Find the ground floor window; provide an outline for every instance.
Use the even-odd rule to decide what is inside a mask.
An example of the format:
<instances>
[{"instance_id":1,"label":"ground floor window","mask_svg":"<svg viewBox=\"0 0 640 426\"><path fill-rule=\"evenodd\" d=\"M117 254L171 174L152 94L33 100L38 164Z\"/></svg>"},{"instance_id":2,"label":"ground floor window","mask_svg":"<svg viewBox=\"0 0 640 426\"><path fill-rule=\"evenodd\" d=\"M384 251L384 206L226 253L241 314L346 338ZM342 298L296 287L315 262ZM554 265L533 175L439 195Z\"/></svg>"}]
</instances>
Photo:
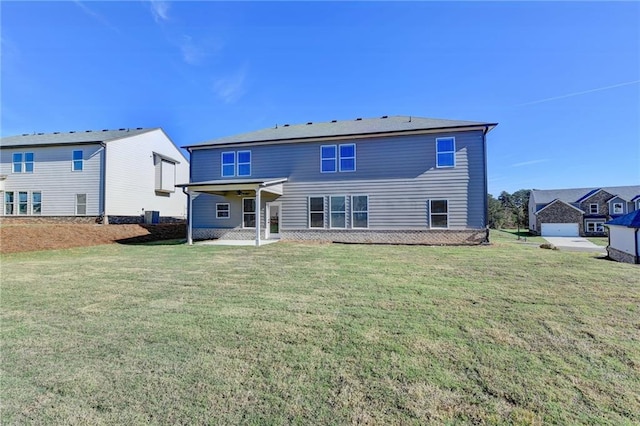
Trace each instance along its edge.
<instances>
[{"instance_id":1,"label":"ground floor window","mask_svg":"<svg viewBox=\"0 0 640 426\"><path fill-rule=\"evenodd\" d=\"M40 215L41 213L42 201L41 192L32 192L31 203L31 214L36 215Z\"/></svg>"},{"instance_id":2,"label":"ground floor window","mask_svg":"<svg viewBox=\"0 0 640 426\"><path fill-rule=\"evenodd\" d=\"M243 209L243 228L256 228L256 207L255 198L244 198L242 203Z\"/></svg>"},{"instance_id":3,"label":"ground floor window","mask_svg":"<svg viewBox=\"0 0 640 426\"><path fill-rule=\"evenodd\" d=\"M330 228L346 228L346 196L330 196Z\"/></svg>"},{"instance_id":4,"label":"ground floor window","mask_svg":"<svg viewBox=\"0 0 640 426\"><path fill-rule=\"evenodd\" d=\"M604 233L604 221L599 220L597 221L592 220L590 221L585 221L585 226L586 232L591 233Z\"/></svg>"},{"instance_id":5,"label":"ground floor window","mask_svg":"<svg viewBox=\"0 0 640 426\"><path fill-rule=\"evenodd\" d=\"M358 195L356 196L352 196L351 208L352 212L352 228L368 228L368 195Z\"/></svg>"},{"instance_id":6,"label":"ground floor window","mask_svg":"<svg viewBox=\"0 0 640 426\"><path fill-rule=\"evenodd\" d=\"M7 215L13 215L14 213L14 192L5 192L4 203L4 214Z\"/></svg>"},{"instance_id":7,"label":"ground floor window","mask_svg":"<svg viewBox=\"0 0 640 426\"><path fill-rule=\"evenodd\" d=\"M309 228L324 228L324 213L325 215L324 197L309 197Z\"/></svg>"},{"instance_id":8,"label":"ground floor window","mask_svg":"<svg viewBox=\"0 0 640 426\"><path fill-rule=\"evenodd\" d=\"M448 228L448 200L430 200L429 211L430 228Z\"/></svg>"},{"instance_id":9,"label":"ground floor window","mask_svg":"<svg viewBox=\"0 0 640 426\"><path fill-rule=\"evenodd\" d=\"M18 214L23 215L27 215L28 213L28 192L24 191L25 192L21 191L18 194Z\"/></svg>"},{"instance_id":10,"label":"ground floor window","mask_svg":"<svg viewBox=\"0 0 640 426\"><path fill-rule=\"evenodd\" d=\"M216 206L216 218L221 219L228 219L230 215L230 204L228 203L217 203Z\"/></svg>"},{"instance_id":11,"label":"ground floor window","mask_svg":"<svg viewBox=\"0 0 640 426\"><path fill-rule=\"evenodd\" d=\"M86 215L87 213L87 194L76 194L76 215Z\"/></svg>"}]
</instances>

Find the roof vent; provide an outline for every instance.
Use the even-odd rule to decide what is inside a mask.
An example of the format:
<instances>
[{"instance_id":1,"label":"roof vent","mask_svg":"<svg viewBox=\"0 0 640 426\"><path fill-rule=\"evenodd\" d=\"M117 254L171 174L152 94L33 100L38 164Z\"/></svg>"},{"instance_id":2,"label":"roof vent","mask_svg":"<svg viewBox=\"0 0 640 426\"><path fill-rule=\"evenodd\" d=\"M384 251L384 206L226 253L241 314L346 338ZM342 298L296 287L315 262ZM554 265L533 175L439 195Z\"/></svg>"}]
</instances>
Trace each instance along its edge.
<instances>
[{"instance_id":1,"label":"roof vent","mask_svg":"<svg viewBox=\"0 0 640 426\"><path fill-rule=\"evenodd\" d=\"M386 115L381 117L382 119L386 119L389 117Z\"/></svg>"},{"instance_id":2,"label":"roof vent","mask_svg":"<svg viewBox=\"0 0 640 426\"><path fill-rule=\"evenodd\" d=\"M108 129L104 129L101 131L105 132L109 130Z\"/></svg>"},{"instance_id":3,"label":"roof vent","mask_svg":"<svg viewBox=\"0 0 640 426\"><path fill-rule=\"evenodd\" d=\"M92 132L92 130L87 130L84 132Z\"/></svg>"},{"instance_id":4,"label":"roof vent","mask_svg":"<svg viewBox=\"0 0 640 426\"><path fill-rule=\"evenodd\" d=\"M68 133L75 133L75 131L71 131Z\"/></svg>"},{"instance_id":5,"label":"roof vent","mask_svg":"<svg viewBox=\"0 0 640 426\"><path fill-rule=\"evenodd\" d=\"M283 127L288 127L291 125L288 124L284 124Z\"/></svg>"},{"instance_id":6,"label":"roof vent","mask_svg":"<svg viewBox=\"0 0 640 426\"><path fill-rule=\"evenodd\" d=\"M29 136L29 134L22 134L22 136Z\"/></svg>"},{"instance_id":7,"label":"roof vent","mask_svg":"<svg viewBox=\"0 0 640 426\"><path fill-rule=\"evenodd\" d=\"M143 128L142 127L138 127L137 130L142 130Z\"/></svg>"},{"instance_id":8,"label":"roof vent","mask_svg":"<svg viewBox=\"0 0 640 426\"><path fill-rule=\"evenodd\" d=\"M40 132L41 133L37 133L37 135L44 135L44 133Z\"/></svg>"},{"instance_id":9,"label":"roof vent","mask_svg":"<svg viewBox=\"0 0 640 426\"><path fill-rule=\"evenodd\" d=\"M120 128L119 131L123 131L127 129L124 128Z\"/></svg>"},{"instance_id":10,"label":"roof vent","mask_svg":"<svg viewBox=\"0 0 640 426\"><path fill-rule=\"evenodd\" d=\"M307 122L307 126L308 125L314 124L311 122Z\"/></svg>"},{"instance_id":11,"label":"roof vent","mask_svg":"<svg viewBox=\"0 0 640 426\"><path fill-rule=\"evenodd\" d=\"M337 120L333 120L330 122L335 123L337 122Z\"/></svg>"},{"instance_id":12,"label":"roof vent","mask_svg":"<svg viewBox=\"0 0 640 426\"><path fill-rule=\"evenodd\" d=\"M53 132L53 134L60 134L60 132Z\"/></svg>"},{"instance_id":13,"label":"roof vent","mask_svg":"<svg viewBox=\"0 0 640 426\"><path fill-rule=\"evenodd\" d=\"M360 121L363 119L361 118L357 118L356 121Z\"/></svg>"}]
</instances>

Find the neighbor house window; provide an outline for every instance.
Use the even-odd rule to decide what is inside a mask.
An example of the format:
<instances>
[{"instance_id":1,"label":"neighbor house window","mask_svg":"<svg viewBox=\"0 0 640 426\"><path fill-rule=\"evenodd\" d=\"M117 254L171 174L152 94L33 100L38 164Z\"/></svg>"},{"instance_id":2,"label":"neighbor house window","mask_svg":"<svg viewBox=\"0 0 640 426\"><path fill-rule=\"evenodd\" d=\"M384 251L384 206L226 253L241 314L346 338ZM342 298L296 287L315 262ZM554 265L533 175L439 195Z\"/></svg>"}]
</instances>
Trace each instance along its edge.
<instances>
[{"instance_id":1,"label":"neighbor house window","mask_svg":"<svg viewBox=\"0 0 640 426\"><path fill-rule=\"evenodd\" d=\"M603 233L604 231L604 221L586 221L586 232L593 233Z\"/></svg>"},{"instance_id":2,"label":"neighbor house window","mask_svg":"<svg viewBox=\"0 0 640 426\"><path fill-rule=\"evenodd\" d=\"M256 209L255 198L243 198L243 228L255 228L256 224Z\"/></svg>"},{"instance_id":3,"label":"neighbor house window","mask_svg":"<svg viewBox=\"0 0 640 426\"><path fill-rule=\"evenodd\" d=\"M235 152L224 152L221 154L222 172L222 177L235 177Z\"/></svg>"},{"instance_id":4,"label":"neighbor house window","mask_svg":"<svg viewBox=\"0 0 640 426\"><path fill-rule=\"evenodd\" d=\"M34 215L40 215L41 213L42 201L41 192L32 192L31 203L31 213Z\"/></svg>"},{"instance_id":5,"label":"neighbor house window","mask_svg":"<svg viewBox=\"0 0 640 426\"><path fill-rule=\"evenodd\" d=\"M590 214L598 214L599 212L599 208L597 203L594 203L589 205L589 210Z\"/></svg>"},{"instance_id":6,"label":"neighbor house window","mask_svg":"<svg viewBox=\"0 0 640 426\"><path fill-rule=\"evenodd\" d=\"M251 176L251 151L237 151L237 176Z\"/></svg>"},{"instance_id":7,"label":"neighbor house window","mask_svg":"<svg viewBox=\"0 0 640 426\"><path fill-rule=\"evenodd\" d=\"M74 150L72 154L72 171L82 171L83 169L83 151L81 150Z\"/></svg>"},{"instance_id":8,"label":"neighbor house window","mask_svg":"<svg viewBox=\"0 0 640 426\"><path fill-rule=\"evenodd\" d=\"M228 203L217 203L216 206L216 218L221 219L228 219L230 216L230 204Z\"/></svg>"},{"instance_id":9,"label":"neighbor house window","mask_svg":"<svg viewBox=\"0 0 640 426\"><path fill-rule=\"evenodd\" d=\"M76 215L86 215L87 213L87 194L76 194Z\"/></svg>"},{"instance_id":10,"label":"neighbor house window","mask_svg":"<svg viewBox=\"0 0 640 426\"><path fill-rule=\"evenodd\" d=\"M325 201L324 197L309 197L309 228L324 228L324 220L325 210L324 201Z\"/></svg>"},{"instance_id":11,"label":"neighbor house window","mask_svg":"<svg viewBox=\"0 0 640 426\"><path fill-rule=\"evenodd\" d=\"M613 203L613 214L622 214L623 212L623 204L621 203Z\"/></svg>"},{"instance_id":12,"label":"neighbor house window","mask_svg":"<svg viewBox=\"0 0 640 426\"><path fill-rule=\"evenodd\" d=\"M12 169L13 173L33 173L34 169L34 153L30 152L26 152L24 153L13 153L12 159L13 163L13 167Z\"/></svg>"},{"instance_id":13,"label":"neighbor house window","mask_svg":"<svg viewBox=\"0 0 640 426\"><path fill-rule=\"evenodd\" d=\"M346 228L346 196L330 196L330 228Z\"/></svg>"},{"instance_id":14,"label":"neighbor house window","mask_svg":"<svg viewBox=\"0 0 640 426\"><path fill-rule=\"evenodd\" d=\"M321 148L321 173L331 173L337 171L337 149L336 145L322 145Z\"/></svg>"},{"instance_id":15,"label":"neighbor house window","mask_svg":"<svg viewBox=\"0 0 640 426\"><path fill-rule=\"evenodd\" d=\"M431 200L430 203L429 210L430 228L448 228L448 200Z\"/></svg>"},{"instance_id":16,"label":"neighbor house window","mask_svg":"<svg viewBox=\"0 0 640 426\"><path fill-rule=\"evenodd\" d=\"M359 195L357 196L352 196L351 208L352 212L352 228L368 228L368 195Z\"/></svg>"},{"instance_id":17,"label":"neighbor house window","mask_svg":"<svg viewBox=\"0 0 640 426\"><path fill-rule=\"evenodd\" d=\"M436 138L436 155L437 167L455 167L455 137L447 137L445 138Z\"/></svg>"},{"instance_id":18,"label":"neighbor house window","mask_svg":"<svg viewBox=\"0 0 640 426\"><path fill-rule=\"evenodd\" d=\"M339 147L339 156L340 172L348 172L356 170L356 149L355 144L340 144Z\"/></svg>"},{"instance_id":19,"label":"neighbor house window","mask_svg":"<svg viewBox=\"0 0 640 426\"><path fill-rule=\"evenodd\" d=\"M7 215L13 215L14 213L14 192L9 191L11 192L5 192L4 199L4 214Z\"/></svg>"},{"instance_id":20,"label":"neighbor house window","mask_svg":"<svg viewBox=\"0 0 640 426\"><path fill-rule=\"evenodd\" d=\"M24 192L20 191L22 192L18 192L18 214L23 215L27 215L28 213L28 192Z\"/></svg>"}]
</instances>

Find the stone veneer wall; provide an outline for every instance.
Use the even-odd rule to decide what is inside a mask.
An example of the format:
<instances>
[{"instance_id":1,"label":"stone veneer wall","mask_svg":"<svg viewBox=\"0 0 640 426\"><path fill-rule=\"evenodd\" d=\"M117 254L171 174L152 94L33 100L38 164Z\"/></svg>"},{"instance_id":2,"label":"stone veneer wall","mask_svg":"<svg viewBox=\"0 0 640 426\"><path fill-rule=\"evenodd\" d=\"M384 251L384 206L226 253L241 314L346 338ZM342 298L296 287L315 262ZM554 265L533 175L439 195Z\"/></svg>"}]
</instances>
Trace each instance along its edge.
<instances>
[{"instance_id":1,"label":"stone veneer wall","mask_svg":"<svg viewBox=\"0 0 640 426\"><path fill-rule=\"evenodd\" d=\"M598 211L597 215L608 216L609 214L609 209L607 201L611 199L614 196L605 191L599 191L599 192L588 198L581 203L580 204L580 208L585 211L588 216L590 213L590 204L598 204L599 211Z\"/></svg>"},{"instance_id":2,"label":"stone veneer wall","mask_svg":"<svg viewBox=\"0 0 640 426\"><path fill-rule=\"evenodd\" d=\"M536 219L536 227L538 236L541 232L543 222L544 223L579 223L579 235L584 235L584 231L583 214L570 206L560 202L557 202L537 214Z\"/></svg>"},{"instance_id":3,"label":"stone veneer wall","mask_svg":"<svg viewBox=\"0 0 640 426\"><path fill-rule=\"evenodd\" d=\"M610 258L620 262L629 263L633 264L640 263L640 260L634 256L630 254L616 249L609 246L607 248L608 255Z\"/></svg>"},{"instance_id":4,"label":"stone veneer wall","mask_svg":"<svg viewBox=\"0 0 640 426\"><path fill-rule=\"evenodd\" d=\"M280 231L281 240L350 243L397 244L449 245L477 245L488 241L488 233L486 229L446 230L409 230L405 231L363 230L310 230ZM244 229L227 229L193 228L193 240L212 239L235 240L255 240L255 231Z\"/></svg>"}]
</instances>

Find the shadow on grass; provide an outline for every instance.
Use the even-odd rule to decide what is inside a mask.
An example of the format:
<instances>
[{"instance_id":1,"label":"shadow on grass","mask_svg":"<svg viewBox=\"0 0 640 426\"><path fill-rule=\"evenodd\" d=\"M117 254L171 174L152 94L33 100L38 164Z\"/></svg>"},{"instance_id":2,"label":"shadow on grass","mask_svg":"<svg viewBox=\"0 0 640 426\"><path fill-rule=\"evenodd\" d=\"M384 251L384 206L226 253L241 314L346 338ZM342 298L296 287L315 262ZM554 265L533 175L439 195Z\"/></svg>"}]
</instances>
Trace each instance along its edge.
<instances>
[{"instance_id":1,"label":"shadow on grass","mask_svg":"<svg viewBox=\"0 0 640 426\"><path fill-rule=\"evenodd\" d=\"M131 245L176 245L183 244L186 240L186 225L182 224L157 224L153 225L147 224L140 224L139 226L147 230L149 233L144 235L116 240L116 243Z\"/></svg>"}]
</instances>

